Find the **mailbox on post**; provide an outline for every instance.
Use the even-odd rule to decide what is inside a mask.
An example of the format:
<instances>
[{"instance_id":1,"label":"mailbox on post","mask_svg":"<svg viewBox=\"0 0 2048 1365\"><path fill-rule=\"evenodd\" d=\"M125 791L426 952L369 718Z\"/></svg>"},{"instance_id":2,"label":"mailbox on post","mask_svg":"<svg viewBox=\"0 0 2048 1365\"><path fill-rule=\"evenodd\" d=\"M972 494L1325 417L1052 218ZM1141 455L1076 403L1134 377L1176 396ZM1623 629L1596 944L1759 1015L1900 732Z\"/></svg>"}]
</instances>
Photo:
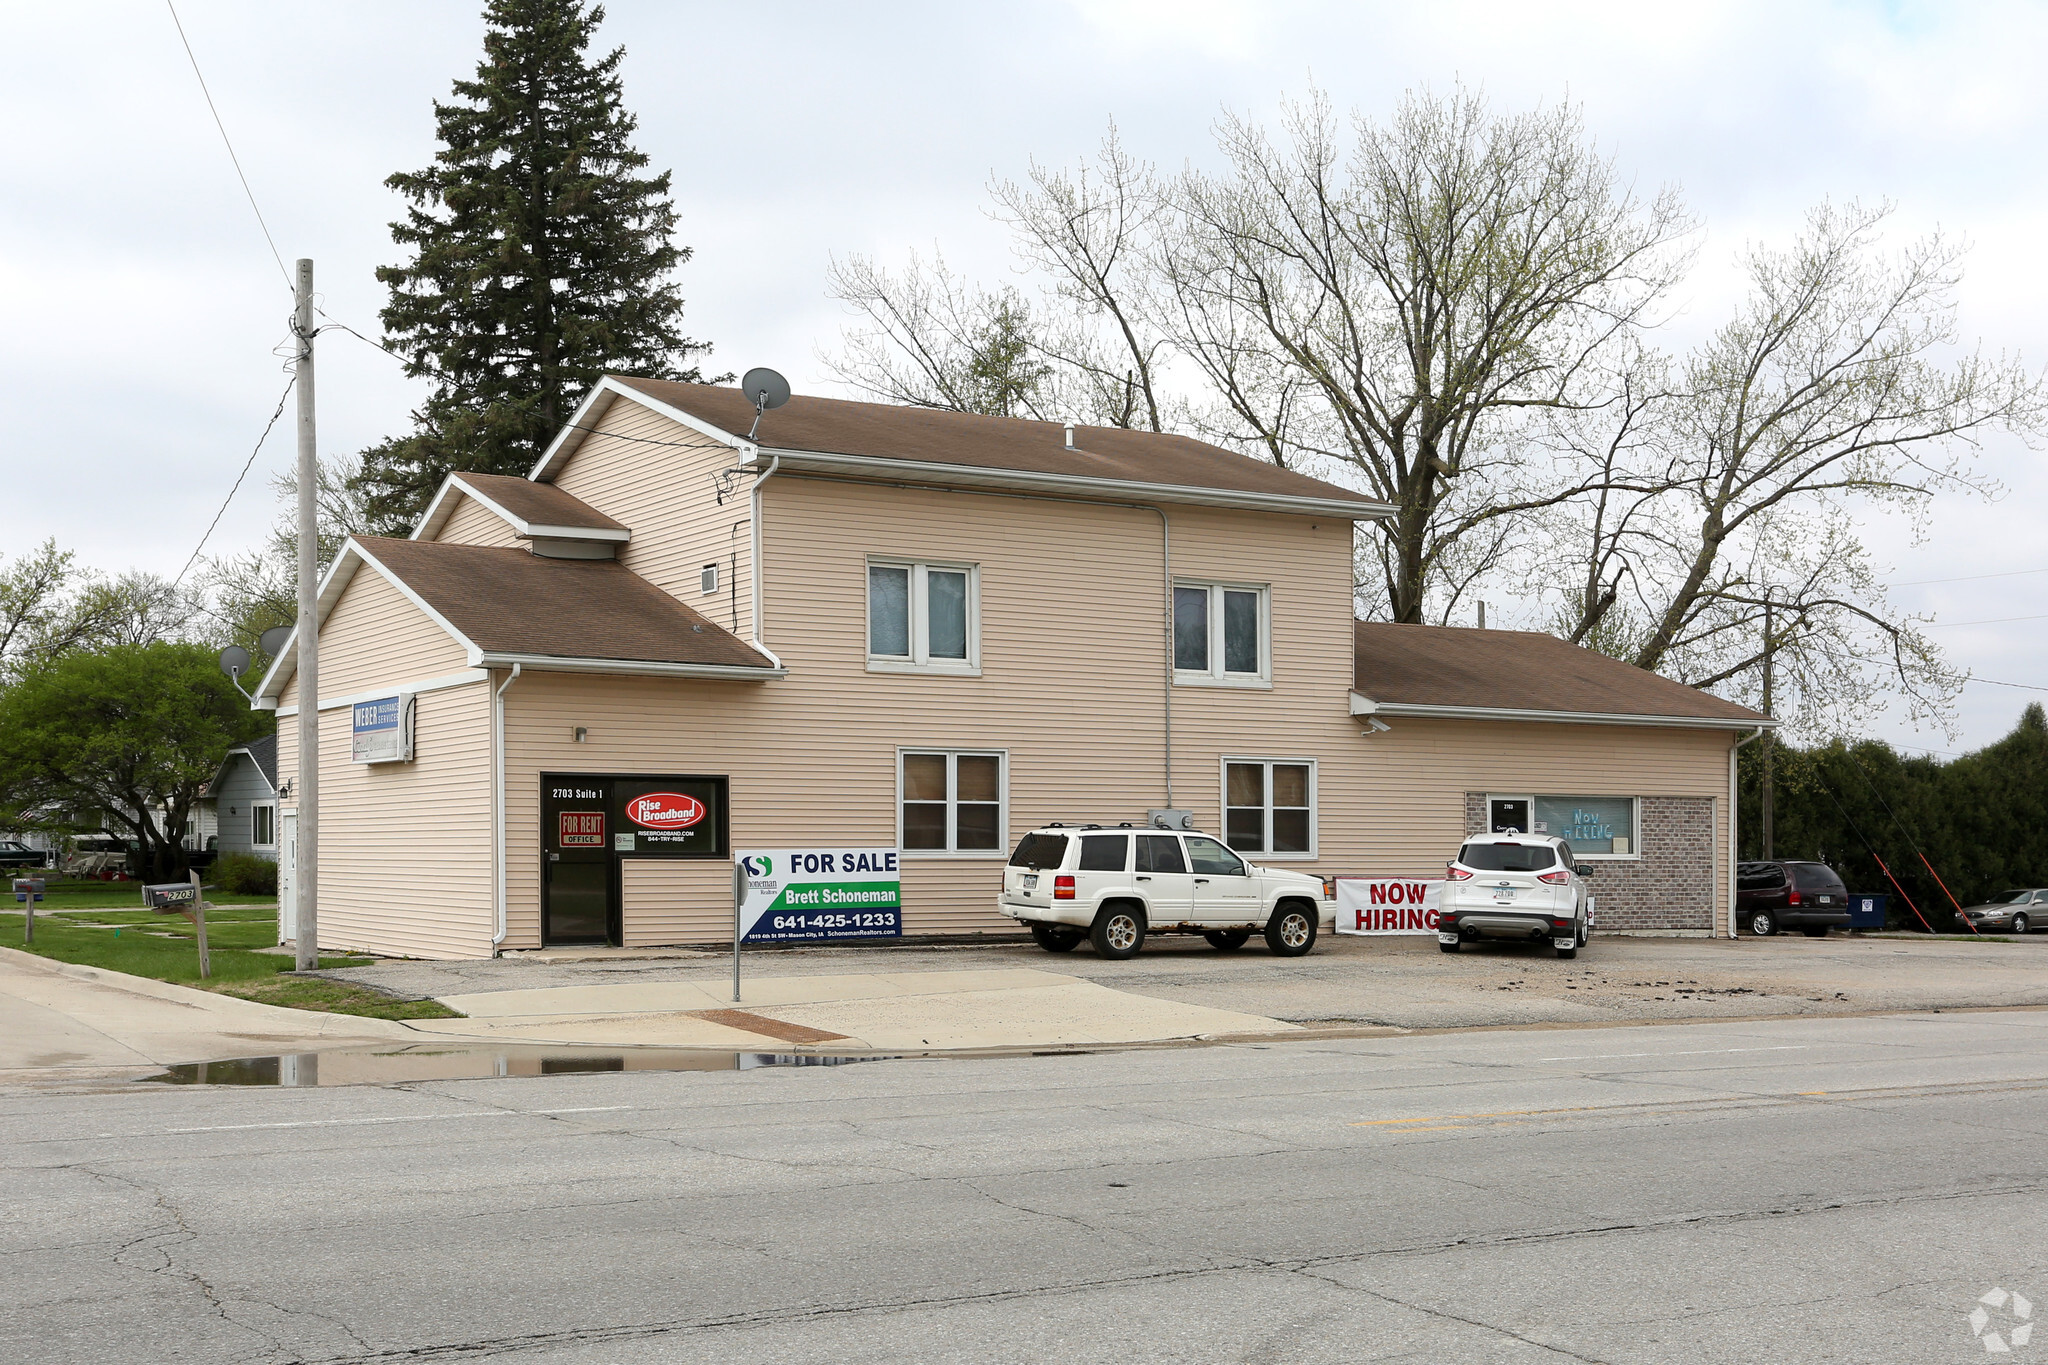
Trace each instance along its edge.
<instances>
[{"instance_id":1,"label":"mailbox on post","mask_svg":"<svg viewBox=\"0 0 2048 1365\"><path fill-rule=\"evenodd\" d=\"M45 880L41 877L12 879L12 887L16 901L25 906L24 934L23 942L25 947L33 944L35 916L35 906L44 900Z\"/></svg>"},{"instance_id":2,"label":"mailbox on post","mask_svg":"<svg viewBox=\"0 0 2048 1365\"><path fill-rule=\"evenodd\" d=\"M181 913L195 925L201 979L210 978L210 958L204 912L207 904L202 899L198 875L195 871L187 882L143 885L144 906L160 913Z\"/></svg>"}]
</instances>

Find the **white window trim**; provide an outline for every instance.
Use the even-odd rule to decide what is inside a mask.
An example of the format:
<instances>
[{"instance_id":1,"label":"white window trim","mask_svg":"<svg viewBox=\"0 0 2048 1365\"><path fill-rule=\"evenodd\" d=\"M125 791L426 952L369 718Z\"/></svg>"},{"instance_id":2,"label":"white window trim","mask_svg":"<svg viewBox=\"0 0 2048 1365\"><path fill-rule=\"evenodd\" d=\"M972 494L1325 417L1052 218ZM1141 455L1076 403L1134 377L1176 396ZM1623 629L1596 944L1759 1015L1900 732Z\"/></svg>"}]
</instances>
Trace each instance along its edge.
<instances>
[{"instance_id":1,"label":"white window trim","mask_svg":"<svg viewBox=\"0 0 2048 1365\"><path fill-rule=\"evenodd\" d=\"M1271 585L1206 579L1175 578L1173 588L1205 589L1209 595L1209 638L1211 667L1207 670L1184 670L1175 665L1174 684L1182 686L1213 687L1265 690L1272 689ZM1247 591L1257 593L1258 600L1260 670L1254 674L1224 672L1224 591Z\"/></svg>"},{"instance_id":2,"label":"white window trim","mask_svg":"<svg viewBox=\"0 0 2048 1365\"><path fill-rule=\"evenodd\" d=\"M251 846L255 848L274 849L278 847L279 831L279 816L277 808L278 804L275 800L251 802ZM268 808L271 813L270 818L272 839L267 843L258 841L254 838L255 820L255 812L260 808Z\"/></svg>"},{"instance_id":3,"label":"white window trim","mask_svg":"<svg viewBox=\"0 0 2048 1365\"><path fill-rule=\"evenodd\" d=\"M1006 861L1010 854L1009 817L1009 759L1007 749L992 748L920 746L901 746L896 751L895 769L896 787L895 809L896 843L901 859ZM995 757L998 761L998 845L991 849L910 849L905 846L903 813L904 803L904 759L908 756L928 756L941 755L948 757L947 836L950 845L955 839L957 827L957 758L962 757Z\"/></svg>"},{"instance_id":4,"label":"white window trim","mask_svg":"<svg viewBox=\"0 0 2048 1365\"><path fill-rule=\"evenodd\" d=\"M1585 853L1574 849L1572 854L1574 862L1633 862L1642 860L1642 797L1634 796L1626 798L1632 802L1632 823L1631 852L1627 854L1600 853ZM1491 804L1497 800L1516 800L1529 802L1531 824L1534 824L1534 794L1488 793L1483 799L1486 805L1484 822L1491 827ZM1592 792L1576 793L1594 799L1616 799L1612 796L1602 797ZM1545 792L1546 796L1553 799L1566 794L1556 792Z\"/></svg>"},{"instance_id":5,"label":"white window trim","mask_svg":"<svg viewBox=\"0 0 2048 1365\"><path fill-rule=\"evenodd\" d=\"M870 555L864 568L864 650L872 643L872 576L867 570L877 567L909 570L909 621L911 653L909 657L867 654L867 671L877 673L908 673L979 677L981 673L980 649L979 566L974 564ZM931 570L966 573L966 660L934 659L929 656L929 635L927 575Z\"/></svg>"},{"instance_id":6,"label":"white window trim","mask_svg":"<svg viewBox=\"0 0 2048 1365\"><path fill-rule=\"evenodd\" d=\"M1213 836L1244 860L1255 863L1295 861L1308 862L1319 858L1320 819L1319 792L1319 763L1317 759L1297 756L1225 755L1219 761L1219 809L1223 814L1219 833ZM1309 852L1275 853L1270 851L1255 853L1238 850L1231 846L1228 835L1229 800L1228 767L1233 764L1267 764L1264 840L1269 850L1272 840L1272 787L1270 767L1274 764L1308 766L1309 829Z\"/></svg>"}]
</instances>

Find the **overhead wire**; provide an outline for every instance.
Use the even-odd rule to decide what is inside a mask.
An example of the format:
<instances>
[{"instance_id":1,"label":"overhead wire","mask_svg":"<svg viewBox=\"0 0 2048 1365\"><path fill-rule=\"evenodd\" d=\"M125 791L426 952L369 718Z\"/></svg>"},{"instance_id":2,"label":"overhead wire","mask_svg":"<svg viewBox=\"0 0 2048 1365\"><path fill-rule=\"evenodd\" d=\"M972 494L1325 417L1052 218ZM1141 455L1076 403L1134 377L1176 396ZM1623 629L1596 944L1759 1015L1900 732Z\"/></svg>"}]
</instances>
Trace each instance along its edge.
<instances>
[{"instance_id":1,"label":"overhead wire","mask_svg":"<svg viewBox=\"0 0 2048 1365\"><path fill-rule=\"evenodd\" d=\"M1814 773L1831 801L1851 831L1877 864L1885 877L1930 935L1934 930L1867 837L1849 814L1824 774L1816 768Z\"/></svg>"},{"instance_id":2,"label":"overhead wire","mask_svg":"<svg viewBox=\"0 0 2048 1365\"><path fill-rule=\"evenodd\" d=\"M216 106L172 0L165 1L208 107L228 153L249 204L288 289L294 288L292 277L272 236Z\"/></svg>"},{"instance_id":3,"label":"overhead wire","mask_svg":"<svg viewBox=\"0 0 2048 1365\"><path fill-rule=\"evenodd\" d=\"M190 557L172 584L173 589L180 585L199 558L205 546L246 477L279 418L296 383L295 373L288 380L275 408L227 495Z\"/></svg>"},{"instance_id":4,"label":"overhead wire","mask_svg":"<svg viewBox=\"0 0 2048 1365\"><path fill-rule=\"evenodd\" d=\"M1865 785L1878 800L1897 832L1905 837L1908 844L1951 903L1957 914L1975 935L1980 932L1962 911L1962 907L1928 858L1912 833L1900 819L1851 748L1845 745L1843 749Z\"/></svg>"}]
</instances>

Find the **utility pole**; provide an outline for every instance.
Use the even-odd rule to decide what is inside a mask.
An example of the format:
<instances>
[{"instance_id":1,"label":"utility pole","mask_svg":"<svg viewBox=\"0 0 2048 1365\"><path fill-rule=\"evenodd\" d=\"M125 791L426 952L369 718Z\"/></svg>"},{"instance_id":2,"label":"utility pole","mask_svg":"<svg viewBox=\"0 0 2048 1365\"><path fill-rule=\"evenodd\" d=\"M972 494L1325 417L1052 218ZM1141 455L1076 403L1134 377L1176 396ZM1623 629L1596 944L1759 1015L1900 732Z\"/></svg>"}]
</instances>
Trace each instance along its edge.
<instances>
[{"instance_id":1,"label":"utility pole","mask_svg":"<svg viewBox=\"0 0 2048 1365\"><path fill-rule=\"evenodd\" d=\"M298 571L297 658L298 707L297 840L294 872L296 969L312 971L318 966L317 894L318 786L320 748L317 659L317 490L318 474L315 411L313 292L313 261L302 258L296 261L294 335L298 345L295 375L297 402L297 498Z\"/></svg>"},{"instance_id":2,"label":"utility pole","mask_svg":"<svg viewBox=\"0 0 2048 1365\"><path fill-rule=\"evenodd\" d=\"M1774 762L1775 730L1765 733L1762 750L1762 785L1760 807L1762 858L1767 861L1774 857ZM1773 698L1774 632L1774 605L1771 591L1767 589L1764 604L1764 628L1762 706L1765 716L1772 716Z\"/></svg>"}]
</instances>

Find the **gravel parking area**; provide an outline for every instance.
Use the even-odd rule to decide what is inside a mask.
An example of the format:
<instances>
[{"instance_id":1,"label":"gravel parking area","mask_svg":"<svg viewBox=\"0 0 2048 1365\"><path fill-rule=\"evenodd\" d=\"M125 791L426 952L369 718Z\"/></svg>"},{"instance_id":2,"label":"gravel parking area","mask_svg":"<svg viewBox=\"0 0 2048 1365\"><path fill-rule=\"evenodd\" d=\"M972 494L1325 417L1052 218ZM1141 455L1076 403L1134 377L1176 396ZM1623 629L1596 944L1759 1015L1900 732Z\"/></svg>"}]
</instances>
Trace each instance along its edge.
<instances>
[{"instance_id":1,"label":"gravel parking area","mask_svg":"<svg viewBox=\"0 0 2048 1365\"><path fill-rule=\"evenodd\" d=\"M1846 937L1720 940L1597 936L1575 961L1559 961L1547 950L1502 944L1442 955L1431 938L1325 938L1308 958L1276 959L1255 944L1233 954L1215 951L1197 938L1161 937L1128 962L1102 961L1085 948L1053 955L1017 939L961 945L778 947L746 951L746 974L767 977L877 971L910 972L1022 966L1081 977L1117 989L1307 1024L1374 1025L1413 1029L1795 1016L2048 1005L2048 935L2008 943ZM322 974L402 995L420 997L552 986L711 978L729 970L730 956L710 952L689 957L617 956L588 961L542 961L527 957L468 962L389 961Z\"/></svg>"}]
</instances>

